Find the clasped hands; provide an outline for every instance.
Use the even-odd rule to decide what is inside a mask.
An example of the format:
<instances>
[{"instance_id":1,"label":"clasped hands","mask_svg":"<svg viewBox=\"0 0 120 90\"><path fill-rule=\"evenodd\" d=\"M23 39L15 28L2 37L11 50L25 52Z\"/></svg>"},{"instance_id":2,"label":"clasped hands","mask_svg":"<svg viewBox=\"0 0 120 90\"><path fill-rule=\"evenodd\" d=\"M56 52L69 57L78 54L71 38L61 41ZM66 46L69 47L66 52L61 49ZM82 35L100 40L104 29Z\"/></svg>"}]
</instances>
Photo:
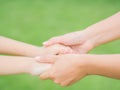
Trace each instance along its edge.
<instances>
[{"instance_id":1,"label":"clasped hands","mask_svg":"<svg viewBox=\"0 0 120 90\"><path fill-rule=\"evenodd\" d=\"M67 86L72 84L76 82L84 77L88 75L97 75L104 76L117 79L120 79L120 64L119 66L120 60L120 54L106 55L97 55L87 54L89 51L102 44L104 44L120 38L120 23L119 19L120 17L120 13L118 13L114 15L107 19L90 26L84 30L80 31L74 32L60 36L51 38L51 39L43 43L45 47L40 47L31 45L26 43L14 40L0 36L0 54L15 55L17 56L0 56L0 75L21 74L25 73L28 74L36 75L40 76L41 79L50 79L54 81L56 83L61 85L62 86Z\"/></svg>"},{"instance_id":2,"label":"clasped hands","mask_svg":"<svg viewBox=\"0 0 120 90\"><path fill-rule=\"evenodd\" d=\"M72 84L76 82L86 76L89 75L88 68L89 65L88 60L90 55L84 54L90 51L91 49L95 47L94 40L97 38L91 36L91 39L87 40L87 38L90 38L90 35L86 38L87 35L88 34L83 31L78 31L80 32L76 32L68 34L61 36L55 37L51 39L46 42L43 43L46 48L49 47L59 48L59 49L57 49L51 52L50 53L49 51L50 55L43 55L36 58L37 61L41 63L53 64L51 68L40 75L40 78L44 80L49 79L53 80L56 83L62 86L67 86ZM56 44L60 44L56 46ZM62 46L62 49L60 49L61 48ZM56 53L53 53L54 52ZM57 53L58 52L60 53Z\"/></svg>"},{"instance_id":3,"label":"clasped hands","mask_svg":"<svg viewBox=\"0 0 120 90\"><path fill-rule=\"evenodd\" d=\"M45 47L50 47L56 44L64 45L63 46L62 51L60 48L60 53L49 55L44 56L44 55L39 58L37 58L37 61L43 63L47 63L52 64L52 67L48 70L40 75L40 78L43 79L50 79L54 81L56 83L61 85L62 86L67 86L72 84L76 82L84 77L88 75L99 75L108 77L113 78L120 79L120 75L119 71L120 69L119 65L120 61L119 62L120 55L95 55L85 54L87 53L91 50L100 45L116 40L120 38L120 22L119 20L120 16L120 12L118 12L118 13L102 21L90 26L84 30L70 33L62 36L54 37L49 40L48 41L43 43Z\"/></svg>"}]
</instances>

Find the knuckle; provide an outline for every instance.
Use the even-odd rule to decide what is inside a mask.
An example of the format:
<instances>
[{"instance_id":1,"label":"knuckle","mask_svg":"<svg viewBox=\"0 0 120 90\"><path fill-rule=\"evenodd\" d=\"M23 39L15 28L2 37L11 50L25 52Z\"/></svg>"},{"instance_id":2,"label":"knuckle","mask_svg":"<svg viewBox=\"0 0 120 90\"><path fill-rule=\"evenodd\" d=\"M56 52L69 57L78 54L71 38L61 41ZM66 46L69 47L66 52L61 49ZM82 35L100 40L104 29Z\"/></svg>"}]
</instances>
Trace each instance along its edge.
<instances>
[{"instance_id":1,"label":"knuckle","mask_svg":"<svg viewBox=\"0 0 120 90\"><path fill-rule=\"evenodd\" d=\"M46 78L42 76L38 77L42 80L45 80Z\"/></svg>"},{"instance_id":2,"label":"knuckle","mask_svg":"<svg viewBox=\"0 0 120 90\"><path fill-rule=\"evenodd\" d=\"M61 82L60 86L64 87L68 86L66 84L62 83Z\"/></svg>"},{"instance_id":3,"label":"knuckle","mask_svg":"<svg viewBox=\"0 0 120 90\"><path fill-rule=\"evenodd\" d=\"M53 81L57 84L59 84L61 83L57 80L55 80Z\"/></svg>"},{"instance_id":4,"label":"knuckle","mask_svg":"<svg viewBox=\"0 0 120 90\"><path fill-rule=\"evenodd\" d=\"M60 84L63 88L64 87L70 86L70 83L61 82Z\"/></svg>"}]
</instances>

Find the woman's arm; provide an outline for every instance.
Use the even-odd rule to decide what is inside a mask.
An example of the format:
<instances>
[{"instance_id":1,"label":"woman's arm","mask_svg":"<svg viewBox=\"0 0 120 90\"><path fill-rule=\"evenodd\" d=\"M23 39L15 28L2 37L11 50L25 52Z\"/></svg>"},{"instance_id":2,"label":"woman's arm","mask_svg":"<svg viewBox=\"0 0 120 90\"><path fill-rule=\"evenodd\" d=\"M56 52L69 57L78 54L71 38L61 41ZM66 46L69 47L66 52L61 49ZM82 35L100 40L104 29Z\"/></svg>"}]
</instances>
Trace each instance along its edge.
<instances>
[{"instance_id":1,"label":"woman's arm","mask_svg":"<svg viewBox=\"0 0 120 90\"><path fill-rule=\"evenodd\" d=\"M0 75L4 75L19 74L25 74L38 75L51 67L51 65L49 64L37 63L34 58L23 57L13 56L0 56Z\"/></svg>"},{"instance_id":2,"label":"woman's arm","mask_svg":"<svg viewBox=\"0 0 120 90\"><path fill-rule=\"evenodd\" d=\"M97 75L104 76L117 79L120 79L120 54L116 55L91 55L85 54L81 55L77 54L68 54L66 55L52 56L48 56L40 58L40 62L49 63L54 63L51 69L50 69L46 72L41 75L41 79L50 79L54 81L54 82L63 86L67 86L72 84L80 80L86 76L91 75ZM62 64L62 68L61 66Z\"/></svg>"},{"instance_id":3,"label":"woman's arm","mask_svg":"<svg viewBox=\"0 0 120 90\"><path fill-rule=\"evenodd\" d=\"M100 75L112 78L120 79L120 54L115 54L117 55L91 55L89 56L90 60L91 61L88 60L90 66L89 66L88 70L89 72L88 73L92 75Z\"/></svg>"},{"instance_id":4,"label":"woman's arm","mask_svg":"<svg viewBox=\"0 0 120 90\"><path fill-rule=\"evenodd\" d=\"M69 50L71 49L69 48L64 47L66 46L59 45L55 45L50 47L44 48L45 47L40 47L28 44L18 41L14 40L4 37L1 36L0 39L0 53L3 54L10 54L14 55L29 56L34 56L32 57L46 54L54 54L65 53ZM63 52L64 51L66 52Z\"/></svg>"},{"instance_id":5,"label":"woman's arm","mask_svg":"<svg viewBox=\"0 0 120 90\"><path fill-rule=\"evenodd\" d=\"M107 43L111 41L116 40L120 38L120 12L118 12L118 13L108 18L97 23L90 26L86 29L85 30L86 33L90 36L90 35L94 37L92 38L97 38L95 39L94 40L94 45L95 47L100 45L103 44Z\"/></svg>"},{"instance_id":6,"label":"woman's arm","mask_svg":"<svg viewBox=\"0 0 120 90\"><path fill-rule=\"evenodd\" d=\"M73 51L77 52L78 53L86 53L88 52L97 46L99 46L99 45L107 43L111 41L116 40L120 38L120 12L118 12L118 13L108 18L97 23L92 25L85 29L81 31L74 32L66 34L62 36L54 37L49 40L46 42L44 42L45 47L46 46L50 46L54 44L62 44L66 46L72 47Z\"/></svg>"}]
</instances>

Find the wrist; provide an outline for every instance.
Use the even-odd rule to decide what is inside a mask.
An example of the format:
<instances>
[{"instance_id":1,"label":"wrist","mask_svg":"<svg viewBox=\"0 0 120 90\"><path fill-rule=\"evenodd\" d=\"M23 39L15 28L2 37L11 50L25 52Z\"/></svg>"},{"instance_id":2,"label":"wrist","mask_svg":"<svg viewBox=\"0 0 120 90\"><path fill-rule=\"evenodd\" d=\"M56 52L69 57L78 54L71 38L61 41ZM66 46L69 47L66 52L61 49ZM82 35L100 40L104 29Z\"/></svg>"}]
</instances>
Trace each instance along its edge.
<instances>
[{"instance_id":1,"label":"wrist","mask_svg":"<svg viewBox=\"0 0 120 90\"><path fill-rule=\"evenodd\" d=\"M36 61L36 58L31 58L31 59L28 63L27 68L26 66L27 70L26 68L26 73L30 74L31 75L38 76L39 75L50 68L51 68L51 64L39 63Z\"/></svg>"},{"instance_id":2,"label":"wrist","mask_svg":"<svg viewBox=\"0 0 120 90\"><path fill-rule=\"evenodd\" d=\"M32 74L31 73L33 66L34 62L35 64L35 60L32 58L26 58L25 63L23 67L23 69L24 73L28 74Z\"/></svg>"},{"instance_id":3,"label":"wrist","mask_svg":"<svg viewBox=\"0 0 120 90\"><path fill-rule=\"evenodd\" d=\"M87 57L87 74L90 75L98 75L98 71L100 67L99 68L99 64L100 64L98 60L101 58L97 55L90 55L90 53Z\"/></svg>"},{"instance_id":4,"label":"wrist","mask_svg":"<svg viewBox=\"0 0 120 90\"><path fill-rule=\"evenodd\" d=\"M95 30L92 30L88 28L87 29L80 31L78 31L79 37L82 37L82 40L86 42L89 42L94 48L97 44L98 46L99 39L99 37L100 39L102 35L100 34L102 33L98 34L97 33ZM98 40L98 41L97 42L97 40Z\"/></svg>"},{"instance_id":5,"label":"wrist","mask_svg":"<svg viewBox=\"0 0 120 90\"><path fill-rule=\"evenodd\" d=\"M84 32L82 33L85 33L86 38L86 42L87 42L91 45L88 45L92 47L90 48L94 48L100 45L105 43L106 41L107 43L107 39L110 37L106 36L108 33L109 32L105 33L107 32L100 32L102 33L99 32L98 34L97 30L95 31L88 28L89 29L83 30Z\"/></svg>"},{"instance_id":6,"label":"wrist","mask_svg":"<svg viewBox=\"0 0 120 90\"><path fill-rule=\"evenodd\" d=\"M96 58L95 57L97 56L93 55L87 54L83 54L79 56L79 63L78 61L79 66L82 66L87 76L88 75L94 75L96 72L95 73L96 67L95 63L96 65Z\"/></svg>"},{"instance_id":7,"label":"wrist","mask_svg":"<svg viewBox=\"0 0 120 90\"><path fill-rule=\"evenodd\" d=\"M78 63L78 67L79 65L81 69L81 66L83 68L85 73L87 74L85 75L90 75L91 73L91 68L93 68L91 60L92 60L92 55L88 54L81 54L80 56L79 54L79 59L77 63Z\"/></svg>"}]
</instances>

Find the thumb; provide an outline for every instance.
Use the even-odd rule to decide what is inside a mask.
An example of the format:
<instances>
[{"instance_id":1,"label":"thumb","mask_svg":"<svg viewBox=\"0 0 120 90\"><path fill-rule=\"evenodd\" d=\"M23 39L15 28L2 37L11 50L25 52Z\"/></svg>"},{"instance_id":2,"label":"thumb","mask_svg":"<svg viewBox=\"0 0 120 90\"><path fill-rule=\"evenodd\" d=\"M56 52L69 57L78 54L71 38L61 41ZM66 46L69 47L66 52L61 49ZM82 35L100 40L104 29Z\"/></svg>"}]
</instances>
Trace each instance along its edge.
<instances>
[{"instance_id":1,"label":"thumb","mask_svg":"<svg viewBox=\"0 0 120 90\"><path fill-rule=\"evenodd\" d=\"M36 61L42 63L52 63L52 64L56 62L57 58L57 56L53 55L46 55L44 56L39 56L35 57Z\"/></svg>"}]
</instances>

